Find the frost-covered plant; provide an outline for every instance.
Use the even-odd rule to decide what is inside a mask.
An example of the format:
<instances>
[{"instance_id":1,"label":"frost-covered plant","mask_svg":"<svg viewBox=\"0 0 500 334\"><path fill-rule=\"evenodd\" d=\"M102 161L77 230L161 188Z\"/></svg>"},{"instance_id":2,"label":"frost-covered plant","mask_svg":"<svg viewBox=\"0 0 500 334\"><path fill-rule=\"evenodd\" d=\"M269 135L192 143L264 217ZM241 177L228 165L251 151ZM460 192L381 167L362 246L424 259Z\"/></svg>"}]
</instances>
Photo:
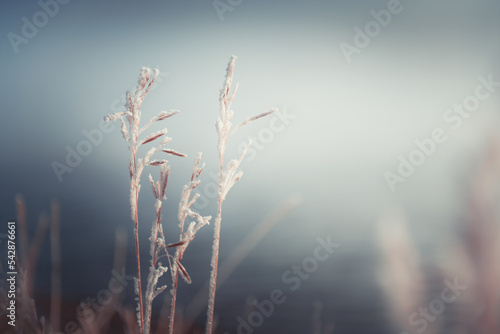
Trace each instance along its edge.
<instances>
[{"instance_id":1,"label":"frost-covered plant","mask_svg":"<svg viewBox=\"0 0 500 334\"><path fill-rule=\"evenodd\" d=\"M180 262L187 247L199 229L210 222L211 216L202 216L190 208L200 195L191 196L192 192L200 183L199 176L205 165L200 166L201 152L197 155L190 182L182 189L178 212L180 234L179 241L166 246L161 220L161 210L166 191L170 169L167 160L151 160L154 154L160 151L169 154L182 157L187 155L163 147L173 139L164 136L167 132L166 128L153 133L139 140L139 135L155 122L164 120L178 113L178 110L162 111L145 125L140 128L141 106L159 73L156 69L152 72L149 68L142 67L134 94L127 92L126 111L111 114L105 117L106 121L120 121L122 135L129 144L131 154L129 167L130 177L130 197L131 217L134 222L137 266L136 290L137 298L137 320L140 333L149 334L151 325L152 302L156 296L166 289L166 285L158 287L158 280L169 269L158 260L165 256L169 264L172 280L170 317L169 322L169 332L173 334L178 277L179 273L188 284L192 280ZM209 301L207 325L207 334L212 332L219 243L222 208L222 203L231 187L241 178L242 174L238 169L252 141L246 145L239 159L232 159L224 169L224 154L227 141L236 130L254 120L271 114L275 109L259 114L244 121L231 132L233 112L230 108L237 89L229 96L236 57L232 56L228 65L226 76L220 95L220 115L216 125L218 136L219 167L218 210L215 226L212 261L211 260L212 271L209 289ZM141 186L140 179L145 166L160 166L160 178L155 182L150 174L149 180L155 200L155 220L152 225L150 241L150 266L146 289L143 297L142 288L138 230L139 226L137 202ZM138 150L140 146L154 141L162 136L163 138L159 145L150 149L143 158L137 158ZM194 220L189 225L184 231L185 222L188 217ZM175 248L175 256L168 254L168 248Z\"/></svg>"},{"instance_id":2,"label":"frost-covered plant","mask_svg":"<svg viewBox=\"0 0 500 334\"><path fill-rule=\"evenodd\" d=\"M135 224L135 235L137 266L136 292L138 301L137 312L137 319L141 333L149 333L152 299L166 287L156 288L157 279L168 269L158 262L159 250L164 244L164 237L159 238L158 233L161 229L161 204L164 199L169 170L166 160L151 160L152 156L159 151L176 156L186 157L185 155L163 147L173 139L165 136L159 145L150 149L143 158L137 158L138 150L140 146L151 142L163 136L168 132L166 128L150 134L144 138L139 140L139 135L155 122L164 120L178 113L178 110L162 111L145 125L140 128L141 114L141 105L155 81L159 73L157 69L153 69L153 77L151 69L143 67L140 72L135 92L126 94L126 110L108 115L104 119L108 121L120 120L122 125L121 130L124 139L129 142L130 156L129 170L130 174L130 195L131 217ZM139 226L137 203L141 186L140 180L144 167L149 166L160 166L160 180L153 188L156 198L155 208L158 219L153 223L151 243L151 265L146 293L146 312L144 307L142 289L138 230Z\"/></svg>"},{"instance_id":3,"label":"frost-covered plant","mask_svg":"<svg viewBox=\"0 0 500 334\"><path fill-rule=\"evenodd\" d=\"M163 202L166 197L165 195L170 169L166 161L155 161L154 165L160 165L160 177L155 186L155 184L150 173L149 175L149 179L155 199L155 208L156 218L152 225L150 240L150 265L146 291L145 296L145 316L144 333L149 333L150 330L152 305L153 299L159 294L166 289L166 284L157 289L158 280L168 269L168 267L164 267L160 261L159 263L160 251L165 248L165 240L161 223L161 210Z\"/></svg>"},{"instance_id":4,"label":"frost-covered plant","mask_svg":"<svg viewBox=\"0 0 500 334\"><path fill-rule=\"evenodd\" d=\"M201 160L201 153L199 153L196 159L191 178L189 184L184 186L181 195L179 206L178 215L180 231L180 238L178 242L167 245L165 245L165 238L161 222L161 209L163 200L166 199L165 194L170 168L166 161L156 161L152 164L161 166L160 179L155 183L150 173L149 178L154 197L156 198L155 204L156 218L152 225L150 241L150 247L151 263L146 292L145 319L145 333L149 333L150 329L152 305L153 299L159 294L166 289L166 284L157 289L158 279L166 272L168 268L163 266L159 260L162 257L166 256L170 266L173 285L171 291L172 298L171 305L171 314L169 324L169 331L173 334L175 311L175 305L179 272L185 281L190 285L191 281L189 274L181 263L182 256L198 230L205 225L209 224L210 216L203 217L190 209L199 196L199 194L195 194L191 199L191 192L197 187L200 182L198 178L204 166L198 167ZM184 225L185 221L188 216L195 219L197 222L192 221L184 234ZM175 248L176 248L175 256L171 256L168 252L168 248ZM162 250L164 250L164 254L160 255Z\"/></svg>"},{"instance_id":5,"label":"frost-covered plant","mask_svg":"<svg viewBox=\"0 0 500 334\"><path fill-rule=\"evenodd\" d=\"M200 181L198 178L204 168L204 164L199 167L202 155L200 152L196 159L190 182L183 187L178 209L178 216L180 232L179 242L172 244L166 247L176 247L175 257L173 257L174 261L171 272L173 284L171 291L171 312L169 322L169 333L173 334L174 324L178 277L179 272L183 278L187 283L191 283L191 279L180 262L187 247L192 240L199 229L205 225L209 224L211 216L202 216L198 213L191 210L191 206L195 203L199 196L198 192L191 197L192 191L199 185ZM190 224L184 233L185 222L187 217L194 219Z\"/></svg>"},{"instance_id":6,"label":"frost-covered plant","mask_svg":"<svg viewBox=\"0 0 500 334\"><path fill-rule=\"evenodd\" d=\"M238 169L248 149L251 144L251 140L245 145L239 159L232 159L224 169L224 157L226 145L230 136L238 129L252 121L273 113L277 109L272 109L255 116L249 118L240 124L231 132L232 125L231 120L234 114L231 105L234 99L238 87L238 83L230 96L230 91L232 82L236 56L232 56L229 61L226 71L226 76L219 97L219 117L216 123L216 128L218 135L219 170L218 199L218 210L214 227L214 236L211 265L212 269L209 287L209 295L207 317L206 334L212 334L214 309L215 295L217 279L218 256L220 237L220 231L222 211L222 204L227 194L232 187L242 176L243 172Z\"/></svg>"}]
</instances>

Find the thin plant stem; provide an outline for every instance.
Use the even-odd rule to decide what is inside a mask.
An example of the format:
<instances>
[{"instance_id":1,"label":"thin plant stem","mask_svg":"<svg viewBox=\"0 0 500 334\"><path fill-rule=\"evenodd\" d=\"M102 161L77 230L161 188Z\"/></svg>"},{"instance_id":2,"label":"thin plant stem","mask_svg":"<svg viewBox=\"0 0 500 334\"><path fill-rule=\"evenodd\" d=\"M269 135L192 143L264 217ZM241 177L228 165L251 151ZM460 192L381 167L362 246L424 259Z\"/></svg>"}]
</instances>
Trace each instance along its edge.
<instances>
[{"instance_id":1,"label":"thin plant stem","mask_svg":"<svg viewBox=\"0 0 500 334\"><path fill-rule=\"evenodd\" d=\"M199 185L200 181L198 178L204 167L203 163L200 167L199 165L202 155L201 151L196 158L190 182L183 188L179 205L178 216L180 232L179 242L177 244L174 260L174 266L172 268L172 282L170 314L169 325L169 334L173 334L174 330L176 303L178 281L179 269L183 275L184 280L190 283L190 278L186 277L182 267L179 265L184 253L189 243L194 237L195 233L203 226L209 224L210 216L204 217L193 211L190 208L195 202L200 195L196 194L192 197L191 196L192 191ZM184 232L185 221L188 216L197 220L198 224L196 225L192 222L189 226L186 232Z\"/></svg>"},{"instance_id":2,"label":"thin plant stem","mask_svg":"<svg viewBox=\"0 0 500 334\"><path fill-rule=\"evenodd\" d=\"M140 258L139 235L138 206L138 199L140 188L140 177L145 166L150 165L158 166L166 162L164 161L150 161L151 156L155 153L161 150L166 153L181 156L185 155L169 149L162 149L165 144L169 142L172 138L164 138L160 145L148 151L144 158L137 160L137 155L139 146L153 141L167 133L167 128L151 134L138 142L138 135L148 128L154 122L161 121L178 113L178 111L173 110L169 112L162 111L156 116L151 119L147 124L140 128L141 113L140 109L143 101L154 83L159 73L156 68L152 73L151 69L142 67L136 89L133 94L127 91L126 112L121 112L113 113L105 117L105 121L120 121L122 125L121 131L125 140L130 143L130 151L131 151L129 168L130 176L130 193L131 217L134 223L134 231L136 251L137 270L136 291L138 298L138 312L137 319L140 332L145 334L144 304L143 300ZM150 285L148 281L148 291L151 292ZM151 242L157 242L157 236ZM151 263L156 264L156 259ZM128 122L128 127L124 120Z\"/></svg>"},{"instance_id":3,"label":"thin plant stem","mask_svg":"<svg viewBox=\"0 0 500 334\"><path fill-rule=\"evenodd\" d=\"M53 200L51 204L51 222L52 222L50 238L51 246L51 258L52 262L51 283L52 281L51 290L51 301L50 324L53 331L58 332L60 331L61 314L61 264L60 241L60 210L58 201Z\"/></svg>"},{"instance_id":4,"label":"thin plant stem","mask_svg":"<svg viewBox=\"0 0 500 334\"><path fill-rule=\"evenodd\" d=\"M212 249L213 251L211 264L212 268L212 272L210 280L209 289L209 299L207 317L207 323L206 334L212 334L213 316L214 312L215 296L217 280L218 257L219 253L220 231L221 222L222 208L222 199L219 195L218 207L218 211L214 227L214 240ZM219 178L221 181L222 175L222 170Z\"/></svg>"},{"instance_id":5,"label":"thin plant stem","mask_svg":"<svg viewBox=\"0 0 500 334\"><path fill-rule=\"evenodd\" d=\"M137 273L138 298L140 321L140 329L142 334L144 331L144 314L143 310L142 287L140 258L139 236L138 233L139 222L138 221L138 210L136 209L134 213L134 231L136 251ZM137 137L133 133L130 141L131 145L131 165L133 166L131 178L131 190L135 188L135 194L134 198L135 204L135 208L139 207L138 206L138 192L136 186L136 174L137 170L136 166L137 142Z\"/></svg>"},{"instance_id":6,"label":"thin plant stem","mask_svg":"<svg viewBox=\"0 0 500 334\"><path fill-rule=\"evenodd\" d=\"M140 253L139 243L138 226L138 209L135 212L135 217L134 221L135 225L134 231L135 233L136 255L137 266L138 280L138 290L139 304L140 322L141 332L145 331L144 330L144 315L143 308L141 276ZM136 208L138 204L138 192L136 192L135 197ZM135 176L136 167L135 164L136 160L134 154L134 178ZM131 180L131 186L133 186L134 180Z\"/></svg>"},{"instance_id":7,"label":"thin plant stem","mask_svg":"<svg viewBox=\"0 0 500 334\"><path fill-rule=\"evenodd\" d=\"M212 334L213 330L213 324L215 296L217 281L217 273L219 252L220 234L222 210L222 204L227 194L234 184L239 181L243 173L237 171L251 143L251 139L245 146L238 160L232 159L224 170L224 157L226 145L229 138L236 130L255 120L262 118L272 113L277 109L272 109L268 111L249 118L231 131L231 120L234 114L231 108L238 86L238 84L230 95L236 56L232 56L229 61L226 71L225 79L219 97L219 117L216 123L216 128L218 135L219 173L218 198L218 210L214 228L214 239L213 243L211 264L212 270L210 278L207 315L206 334Z\"/></svg>"},{"instance_id":8,"label":"thin plant stem","mask_svg":"<svg viewBox=\"0 0 500 334\"><path fill-rule=\"evenodd\" d=\"M173 334L174 330L175 314L176 302L178 282L178 271L176 265L173 270L173 276L172 289L171 296L172 294L171 302L169 324L169 334ZM183 233L186 215L182 215L179 225L180 229L180 237L179 242L183 241ZM179 248L177 249L176 254L178 261L181 261L183 255Z\"/></svg>"}]
</instances>

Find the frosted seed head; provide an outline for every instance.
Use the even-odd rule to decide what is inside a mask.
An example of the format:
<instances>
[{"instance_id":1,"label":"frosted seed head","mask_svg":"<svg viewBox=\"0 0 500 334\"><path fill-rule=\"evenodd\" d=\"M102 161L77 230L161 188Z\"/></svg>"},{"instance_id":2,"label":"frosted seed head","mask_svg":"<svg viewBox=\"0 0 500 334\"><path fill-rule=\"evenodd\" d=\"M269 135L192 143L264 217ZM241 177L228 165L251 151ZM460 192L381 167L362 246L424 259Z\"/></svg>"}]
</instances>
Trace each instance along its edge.
<instances>
[{"instance_id":1,"label":"frosted seed head","mask_svg":"<svg viewBox=\"0 0 500 334\"><path fill-rule=\"evenodd\" d=\"M162 149L162 151L168 154L169 154L181 157L187 157L187 155L176 151L172 149Z\"/></svg>"},{"instance_id":2,"label":"frosted seed head","mask_svg":"<svg viewBox=\"0 0 500 334\"><path fill-rule=\"evenodd\" d=\"M151 142L167 133L167 129L165 128L163 129L152 133L144 139L138 143L138 145L142 145Z\"/></svg>"},{"instance_id":3,"label":"frosted seed head","mask_svg":"<svg viewBox=\"0 0 500 334\"><path fill-rule=\"evenodd\" d=\"M158 198L158 194L156 189L155 186L154 181L150 173L148 177L151 187L152 187L152 191L155 198Z\"/></svg>"},{"instance_id":4,"label":"frosted seed head","mask_svg":"<svg viewBox=\"0 0 500 334\"><path fill-rule=\"evenodd\" d=\"M148 165L153 166L158 166L168 163L168 161L166 160L154 160L148 163L150 164Z\"/></svg>"}]
</instances>

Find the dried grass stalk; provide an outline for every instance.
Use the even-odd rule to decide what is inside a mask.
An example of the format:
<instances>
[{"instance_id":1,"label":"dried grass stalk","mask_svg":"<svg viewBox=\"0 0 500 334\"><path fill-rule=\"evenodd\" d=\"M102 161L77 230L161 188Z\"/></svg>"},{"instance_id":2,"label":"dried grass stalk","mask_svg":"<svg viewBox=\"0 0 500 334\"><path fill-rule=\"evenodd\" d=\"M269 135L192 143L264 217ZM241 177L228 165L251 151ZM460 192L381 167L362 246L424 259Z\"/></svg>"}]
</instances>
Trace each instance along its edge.
<instances>
[{"instance_id":1,"label":"dried grass stalk","mask_svg":"<svg viewBox=\"0 0 500 334\"><path fill-rule=\"evenodd\" d=\"M129 166L130 182L130 197L131 217L134 223L137 269L136 291L138 303L137 310L137 320L141 333L149 333L152 300L164 288L155 289L158 279L167 269L158 262L158 250L163 241L158 238L158 233L162 230L159 222L161 218L161 201L164 197L169 170L165 161L155 160L150 162L151 157L157 152L163 149L164 145L172 140L165 136L159 145L150 149L142 159L137 158L139 146L149 143L163 136L167 133L166 129L155 132L140 140L138 136L153 123L170 117L178 113L177 109L169 112L162 111L140 129L141 113L141 105L155 81L159 73L157 69L152 70L143 66L141 70L135 91L126 93L126 111L111 114L105 117L106 122L120 120L122 127L122 134L125 140L130 144L129 148L131 153ZM151 243L151 267L149 273L145 303L143 301L138 231L139 225L137 204L141 186L140 179L145 165L161 166L161 173L158 187L150 180L156 200L155 209L157 213L157 220L153 225ZM171 154L182 156L186 155L170 150L165 150ZM146 310L144 304L146 303Z\"/></svg>"},{"instance_id":2,"label":"dried grass stalk","mask_svg":"<svg viewBox=\"0 0 500 334\"><path fill-rule=\"evenodd\" d=\"M247 124L252 121L271 114L274 110L272 110L250 118L245 121L233 131L231 133L231 121L234 113L231 109L231 105L234 99L238 86L236 86L232 94L230 95L236 56L232 56L229 61L223 86L220 92L219 101L219 117L216 123L216 128L218 135L219 173L218 202L218 210L214 228L214 236L211 265L212 270L210 278L206 330L206 334L212 334L213 330L214 309L217 274L222 208L222 204L227 194L232 187L241 177L243 173L237 171L252 141L248 142L238 160L232 159L224 169L224 157L226 146L230 136L239 128Z\"/></svg>"},{"instance_id":3,"label":"dried grass stalk","mask_svg":"<svg viewBox=\"0 0 500 334\"><path fill-rule=\"evenodd\" d=\"M50 324L51 329L55 332L60 332L61 318L61 288L62 284L61 279L61 262L60 239L60 208L59 203L54 199L51 204L51 231L50 236L52 269L51 276L51 301Z\"/></svg>"},{"instance_id":4,"label":"dried grass stalk","mask_svg":"<svg viewBox=\"0 0 500 334\"><path fill-rule=\"evenodd\" d=\"M173 284L171 291L171 302L169 322L169 333L172 334L174 330L175 313L178 281L178 274L180 273L185 282L191 284L191 279L185 268L180 263L186 249L198 230L209 223L211 216L202 216L198 213L191 210L191 207L199 196L198 194L191 196L192 192L201 183L198 179L205 165L200 165L202 154L200 151L196 158L192 173L190 182L183 187L179 204L178 215L180 234L179 242L167 245L167 247L176 249L174 259L174 263L171 271ZM185 222L188 217L196 220L192 221L184 233L184 228Z\"/></svg>"}]
</instances>

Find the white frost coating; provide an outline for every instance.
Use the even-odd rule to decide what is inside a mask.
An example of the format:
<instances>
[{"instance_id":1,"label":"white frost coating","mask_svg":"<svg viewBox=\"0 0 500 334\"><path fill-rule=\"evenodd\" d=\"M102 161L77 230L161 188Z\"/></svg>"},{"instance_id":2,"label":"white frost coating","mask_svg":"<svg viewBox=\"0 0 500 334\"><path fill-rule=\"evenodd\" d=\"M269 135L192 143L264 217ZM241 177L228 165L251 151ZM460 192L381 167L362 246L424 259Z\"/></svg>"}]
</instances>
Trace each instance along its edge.
<instances>
[{"instance_id":1,"label":"white frost coating","mask_svg":"<svg viewBox=\"0 0 500 334\"><path fill-rule=\"evenodd\" d=\"M198 193L196 193L188 204L189 207L193 205L200 196L200 194ZM193 188L196 187L199 183L198 181L195 186L191 189L195 189Z\"/></svg>"},{"instance_id":2,"label":"white frost coating","mask_svg":"<svg viewBox=\"0 0 500 334\"><path fill-rule=\"evenodd\" d=\"M159 70L156 68L153 69L154 77L157 77L159 74Z\"/></svg>"},{"instance_id":3,"label":"white frost coating","mask_svg":"<svg viewBox=\"0 0 500 334\"><path fill-rule=\"evenodd\" d=\"M137 165L136 172L135 182L138 183L142 174L142 172L144 168L147 161L146 161L142 159L138 159Z\"/></svg>"},{"instance_id":4,"label":"white frost coating","mask_svg":"<svg viewBox=\"0 0 500 334\"><path fill-rule=\"evenodd\" d=\"M135 196L135 188L132 188L130 194L131 215L132 220L135 220L135 218L137 211L137 205Z\"/></svg>"},{"instance_id":5,"label":"white frost coating","mask_svg":"<svg viewBox=\"0 0 500 334\"><path fill-rule=\"evenodd\" d=\"M171 273L174 285L171 291L172 296L171 301L171 310L169 328L174 329L175 308L177 285L177 278L179 273L186 283L191 284L191 279L180 261L189 244L193 239L198 229L207 224L211 218L211 216L203 217L189 208L193 205L200 195L196 194L191 198L192 191L199 185L200 181L198 178L204 167L204 164L199 167L202 155L201 152L197 154L191 177L190 182L182 188L178 209L178 216L180 233L179 242L185 242L182 244L177 246L175 254L173 258L172 269ZM184 231L184 225L188 216L191 218L195 218L202 222L195 228L196 224L194 221L190 223L186 231Z\"/></svg>"},{"instance_id":6,"label":"white frost coating","mask_svg":"<svg viewBox=\"0 0 500 334\"><path fill-rule=\"evenodd\" d=\"M252 121L268 115L275 111L274 109L249 118L243 122L231 133L231 120L234 114L231 108L238 86L237 84L230 97L231 86L236 57L232 56L229 61L226 71L225 79L219 97L219 116L216 122L216 128L218 135L219 171L219 185L218 189L219 199L219 207L217 216L215 220L214 233L214 240L212 250L213 251L211 263L212 268L209 289L209 295L207 315L207 319L206 334L212 334L216 284L220 229L222 210L222 204L227 194L234 184L242 177L243 173L238 169L251 143L251 141L246 145L239 159L230 161L224 170L224 157L226 144L231 134L236 130Z\"/></svg>"},{"instance_id":7,"label":"white frost coating","mask_svg":"<svg viewBox=\"0 0 500 334\"><path fill-rule=\"evenodd\" d=\"M138 211L137 202L141 187L140 181L143 170L146 165L161 166L160 181L155 183L150 174L148 178L155 198L155 207L157 219L153 222L150 253L152 268L151 275L148 279L146 310L144 308L141 280L136 279L135 290L137 298L137 321L142 333L150 333L151 307L152 298L164 290L164 286L156 290L157 279L168 269L157 262L160 250L166 245L163 237L163 231L161 227L161 200L166 199L165 192L169 171L166 160L156 160L149 163L151 157L167 143L172 139L164 136L158 147L151 148L142 159L137 158L139 145L145 144L163 136L167 133L167 128L150 134L140 141L138 139L139 134L154 122L163 120L177 114L178 110L161 111L139 130L139 126L141 122L141 105L159 74L159 70L142 67L137 82L137 86L133 93L126 92L125 112L113 113L105 117L105 121L121 120L121 132L124 139L130 143L128 147L131 153L129 166L130 182L130 197L131 217L135 224L135 231L136 243L138 243ZM138 272L141 272L140 268L139 249L136 250ZM158 264L158 269L154 268Z\"/></svg>"},{"instance_id":8,"label":"white frost coating","mask_svg":"<svg viewBox=\"0 0 500 334\"><path fill-rule=\"evenodd\" d=\"M154 147L147 151L147 152L144 157L145 162L146 161L150 161L148 160L152 157L151 156L158 150Z\"/></svg>"},{"instance_id":9,"label":"white frost coating","mask_svg":"<svg viewBox=\"0 0 500 334\"><path fill-rule=\"evenodd\" d=\"M223 128L223 123L221 119L219 118L218 118L215 125L216 127L217 132L220 134Z\"/></svg>"},{"instance_id":10,"label":"white frost coating","mask_svg":"<svg viewBox=\"0 0 500 334\"><path fill-rule=\"evenodd\" d=\"M136 320L138 324L139 328L141 328L141 317L140 312L139 297L138 297L140 293L139 292L139 287L138 278L136 277L134 277L134 285L135 295L136 293L135 301L137 302L136 309Z\"/></svg>"},{"instance_id":11,"label":"white frost coating","mask_svg":"<svg viewBox=\"0 0 500 334\"><path fill-rule=\"evenodd\" d=\"M156 290L153 295L153 299L154 298L162 292L167 288L167 285L164 285L160 287L156 289Z\"/></svg>"},{"instance_id":12,"label":"white frost coating","mask_svg":"<svg viewBox=\"0 0 500 334\"><path fill-rule=\"evenodd\" d=\"M144 97L143 95L143 91L146 86L146 85L150 78L151 73L151 69L150 68L142 67L140 73L136 89L134 93L134 102L138 104L140 104L142 101Z\"/></svg>"},{"instance_id":13,"label":"white frost coating","mask_svg":"<svg viewBox=\"0 0 500 334\"><path fill-rule=\"evenodd\" d=\"M162 201L160 199L156 199L155 204L155 210L157 213L160 209L162 205Z\"/></svg>"},{"instance_id":14,"label":"white frost coating","mask_svg":"<svg viewBox=\"0 0 500 334\"><path fill-rule=\"evenodd\" d=\"M167 164L164 164L160 166L160 172L159 187L160 185L159 192L159 198L166 199L166 189L168 181L168 178L170 170L170 166L167 166Z\"/></svg>"},{"instance_id":15,"label":"white frost coating","mask_svg":"<svg viewBox=\"0 0 500 334\"><path fill-rule=\"evenodd\" d=\"M132 125L135 114L135 104L133 103L130 91L127 91L126 94L126 102L125 106L127 111L126 112L127 117L126 117L128 122L131 127Z\"/></svg>"},{"instance_id":16,"label":"white frost coating","mask_svg":"<svg viewBox=\"0 0 500 334\"><path fill-rule=\"evenodd\" d=\"M168 143L173 139L169 137L165 137L160 144L159 147L160 148L162 147Z\"/></svg>"},{"instance_id":17,"label":"white frost coating","mask_svg":"<svg viewBox=\"0 0 500 334\"><path fill-rule=\"evenodd\" d=\"M269 115L277 111L279 109L277 108L272 108L271 110L258 114L258 115L247 118L246 120L237 126L235 128L231 133L231 135L235 133L238 129L253 121L258 119Z\"/></svg>"},{"instance_id":18,"label":"white frost coating","mask_svg":"<svg viewBox=\"0 0 500 334\"><path fill-rule=\"evenodd\" d=\"M119 119L124 115L125 115L125 112L116 112L118 113L113 113L108 115L104 117L104 119L106 122L111 121L115 121Z\"/></svg>"},{"instance_id":19,"label":"white frost coating","mask_svg":"<svg viewBox=\"0 0 500 334\"><path fill-rule=\"evenodd\" d=\"M157 233L158 233L158 226L156 223L156 221L152 222L151 235L149 239L150 241L150 251L151 261L150 259L151 264L151 268L153 268L153 262L155 258L155 251L156 241L155 241Z\"/></svg>"},{"instance_id":20,"label":"white frost coating","mask_svg":"<svg viewBox=\"0 0 500 334\"><path fill-rule=\"evenodd\" d=\"M162 197L160 189L161 189L161 185L160 185L159 181L156 181L156 189L158 189L158 195L159 199L162 199L160 200L167 199Z\"/></svg>"},{"instance_id":21,"label":"white frost coating","mask_svg":"<svg viewBox=\"0 0 500 334\"><path fill-rule=\"evenodd\" d=\"M121 118L120 116L121 124L121 131L122 135L126 141L129 141L129 134L125 123L122 116Z\"/></svg>"},{"instance_id":22,"label":"white frost coating","mask_svg":"<svg viewBox=\"0 0 500 334\"><path fill-rule=\"evenodd\" d=\"M149 333L151 324L151 311L154 298L163 291L167 287L165 285L157 289L158 279L169 269L162 266L161 262L157 261L159 257L159 253L165 245L164 239L158 236L163 234L161 224L161 212L162 200L157 196L155 203L156 219L152 224L150 240L150 265L146 291L145 298L145 320L144 333ZM150 182L154 187L154 181L150 175Z\"/></svg>"},{"instance_id":23,"label":"white frost coating","mask_svg":"<svg viewBox=\"0 0 500 334\"><path fill-rule=\"evenodd\" d=\"M161 248L165 246L165 242L163 238L158 238L157 243L159 246Z\"/></svg>"},{"instance_id":24,"label":"white frost coating","mask_svg":"<svg viewBox=\"0 0 500 334\"><path fill-rule=\"evenodd\" d=\"M166 111L161 111L158 115L154 117L145 125L139 130L139 133L141 133L148 128L151 124L155 122L160 121L173 116L180 112L179 110L172 110L168 112Z\"/></svg>"},{"instance_id":25,"label":"white frost coating","mask_svg":"<svg viewBox=\"0 0 500 334\"><path fill-rule=\"evenodd\" d=\"M183 218L184 214L187 209L187 203L189 194L187 185L184 185L181 194L179 203L178 214L179 226L182 230Z\"/></svg>"},{"instance_id":26,"label":"white frost coating","mask_svg":"<svg viewBox=\"0 0 500 334\"><path fill-rule=\"evenodd\" d=\"M137 287L139 286L138 283L138 278L136 277L134 277L134 290L137 295L138 295L139 288Z\"/></svg>"},{"instance_id":27,"label":"white frost coating","mask_svg":"<svg viewBox=\"0 0 500 334\"><path fill-rule=\"evenodd\" d=\"M137 321L136 319L139 328L141 328L141 311L139 303L139 298L136 298L137 305L136 308L136 315Z\"/></svg>"},{"instance_id":28,"label":"white frost coating","mask_svg":"<svg viewBox=\"0 0 500 334\"><path fill-rule=\"evenodd\" d=\"M234 159L231 160L226 167L226 169L222 172L221 183L219 190L219 194L223 201L227 194L237 181L242 177L243 173L241 171L237 173L236 172L245 156L252 142L250 139L245 146L238 160Z\"/></svg>"},{"instance_id":29,"label":"white frost coating","mask_svg":"<svg viewBox=\"0 0 500 334\"><path fill-rule=\"evenodd\" d=\"M223 167L225 149L229 136L231 125L230 121L233 115L230 108L235 95L235 90L229 99L229 93L231 86L233 73L236 57L232 56L229 61L226 71L225 79L219 97L220 106L219 111L220 115L216 123L216 128L218 136L219 169L219 185L218 189L219 197L219 207L218 214L215 221L214 232L214 240L212 250L211 267L212 267L210 279L207 316L206 334L212 334L213 319L215 298L217 268L219 245L221 214L221 206L226 194L229 191L228 186L229 175L232 169L236 170L238 166L230 168L231 162L225 172Z\"/></svg>"},{"instance_id":30,"label":"white frost coating","mask_svg":"<svg viewBox=\"0 0 500 334\"><path fill-rule=\"evenodd\" d=\"M229 91L232 83L233 71L237 57L234 54L230 59L226 69L226 75L224 80L223 87L220 91L220 94L219 99L222 103L222 101L227 101L229 95ZM226 116L226 110L225 105L224 103L224 108L221 108L221 118L224 120Z\"/></svg>"},{"instance_id":31,"label":"white frost coating","mask_svg":"<svg viewBox=\"0 0 500 334\"><path fill-rule=\"evenodd\" d=\"M152 190L153 194L156 199L158 198L158 193L155 186L154 181L150 173L148 177Z\"/></svg>"}]
</instances>

